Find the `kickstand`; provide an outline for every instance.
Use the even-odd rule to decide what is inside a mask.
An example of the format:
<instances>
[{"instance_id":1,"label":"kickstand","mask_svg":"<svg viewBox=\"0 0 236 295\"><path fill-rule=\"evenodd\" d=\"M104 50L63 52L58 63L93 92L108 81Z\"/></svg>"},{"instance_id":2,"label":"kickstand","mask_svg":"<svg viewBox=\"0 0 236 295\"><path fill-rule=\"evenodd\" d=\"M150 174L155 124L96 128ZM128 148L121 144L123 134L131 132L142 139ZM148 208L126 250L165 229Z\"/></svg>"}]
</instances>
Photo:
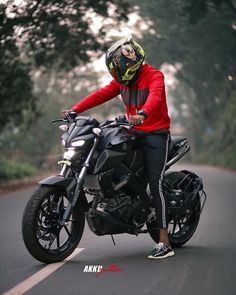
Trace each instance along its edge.
<instances>
[{"instance_id":1,"label":"kickstand","mask_svg":"<svg viewBox=\"0 0 236 295\"><path fill-rule=\"evenodd\" d=\"M111 235L111 236L114 246L116 245L115 242L113 235Z\"/></svg>"}]
</instances>

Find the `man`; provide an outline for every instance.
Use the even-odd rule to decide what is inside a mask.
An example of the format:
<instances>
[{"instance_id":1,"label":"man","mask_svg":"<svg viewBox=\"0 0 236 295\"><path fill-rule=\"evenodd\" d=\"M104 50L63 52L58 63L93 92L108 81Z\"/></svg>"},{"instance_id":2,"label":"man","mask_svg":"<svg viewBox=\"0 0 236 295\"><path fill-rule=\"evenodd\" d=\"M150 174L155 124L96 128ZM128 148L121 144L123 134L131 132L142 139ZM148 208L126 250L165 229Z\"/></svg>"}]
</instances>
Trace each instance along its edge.
<instances>
[{"instance_id":1,"label":"man","mask_svg":"<svg viewBox=\"0 0 236 295\"><path fill-rule=\"evenodd\" d=\"M147 64L143 64L145 56L143 48L130 37L118 41L112 46L108 50L106 54L106 64L109 71L113 78L109 85L106 86L86 97L72 108L73 111L79 113L106 102L120 94L125 104L129 121L134 127L134 129L143 150L145 159L145 165L153 198L153 202L156 212L158 228L160 228L160 240L153 250L148 256L148 258L158 259L173 256L174 252L171 248L168 237L167 202L162 190L162 183L168 151L170 121L167 108L165 91L164 78L163 74L158 70Z\"/></svg>"}]
</instances>

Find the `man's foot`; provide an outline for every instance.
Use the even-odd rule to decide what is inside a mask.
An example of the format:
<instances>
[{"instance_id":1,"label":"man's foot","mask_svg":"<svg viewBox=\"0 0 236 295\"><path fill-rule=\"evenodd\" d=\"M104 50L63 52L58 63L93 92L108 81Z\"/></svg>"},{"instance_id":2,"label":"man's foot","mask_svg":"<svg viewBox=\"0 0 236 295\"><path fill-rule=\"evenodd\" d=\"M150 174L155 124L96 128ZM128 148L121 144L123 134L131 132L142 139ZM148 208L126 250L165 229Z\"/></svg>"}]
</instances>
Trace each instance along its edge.
<instances>
[{"instance_id":1,"label":"man's foot","mask_svg":"<svg viewBox=\"0 0 236 295\"><path fill-rule=\"evenodd\" d=\"M174 256L174 252L171 248L171 246L167 246L162 243L159 243L158 245L157 243L153 251L152 250L148 256L148 258L153 259L161 259L166 258L172 256Z\"/></svg>"}]
</instances>

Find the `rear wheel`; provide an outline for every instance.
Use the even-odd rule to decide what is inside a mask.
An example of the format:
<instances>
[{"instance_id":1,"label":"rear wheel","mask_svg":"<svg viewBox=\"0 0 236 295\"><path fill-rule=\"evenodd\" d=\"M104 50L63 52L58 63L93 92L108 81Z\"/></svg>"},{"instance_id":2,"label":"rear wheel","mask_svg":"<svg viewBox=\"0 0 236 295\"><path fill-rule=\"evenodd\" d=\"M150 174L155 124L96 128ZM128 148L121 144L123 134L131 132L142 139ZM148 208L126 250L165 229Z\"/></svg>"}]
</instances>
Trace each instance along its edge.
<instances>
[{"instance_id":1,"label":"rear wheel","mask_svg":"<svg viewBox=\"0 0 236 295\"><path fill-rule=\"evenodd\" d=\"M183 217L179 216L169 216L168 232L169 236L169 241L173 247L179 247L188 242L195 232L199 222L200 215L201 209L201 205L199 193L198 193L194 201L191 205L192 209L192 215ZM164 180L168 185L169 189L174 190L180 190L185 193L184 196L186 197L193 192L194 188L194 182L190 181L190 179L187 179L186 173L180 172L171 172L166 175ZM157 229L157 225L155 220L147 224L147 228L152 239L157 243L159 243L159 229ZM172 201L171 194L166 193L168 196L168 202L170 205Z\"/></svg>"},{"instance_id":2,"label":"rear wheel","mask_svg":"<svg viewBox=\"0 0 236 295\"><path fill-rule=\"evenodd\" d=\"M23 215L22 228L23 239L26 247L32 256L38 260L45 263L52 263L61 261L70 255L74 251L81 239L83 233L85 221L85 212L83 206L75 206L67 223L62 227L60 223L64 213L70 201L70 200L64 191L54 187L42 186L34 192L32 197L27 204Z\"/></svg>"}]
</instances>

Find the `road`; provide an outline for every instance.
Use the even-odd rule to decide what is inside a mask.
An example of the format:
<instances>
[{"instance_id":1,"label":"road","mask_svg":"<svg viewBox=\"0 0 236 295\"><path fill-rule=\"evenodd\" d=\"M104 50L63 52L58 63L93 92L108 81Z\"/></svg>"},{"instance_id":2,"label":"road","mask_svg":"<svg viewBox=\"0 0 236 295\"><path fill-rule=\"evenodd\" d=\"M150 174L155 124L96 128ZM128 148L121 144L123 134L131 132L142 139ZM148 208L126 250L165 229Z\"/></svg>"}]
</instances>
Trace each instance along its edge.
<instances>
[{"instance_id":1,"label":"road","mask_svg":"<svg viewBox=\"0 0 236 295\"><path fill-rule=\"evenodd\" d=\"M236 216L235 212L236 206L236 173L211 167L197 166L188 166L180 165L177 169L191 169L203 178L208 198L197 230L190 242L180 249L175 249L175 256L161 261L150 260L146 258L147 253L151 250L154 244L148 235L133 236L125 235L115 236L116 246L114 246L110 237L97 237L86 228L84 235L78 247L84 249L37 284L34 282L27 292L28 295L55 294L59 295L64 294L76 295L81 294L100 294L107 295L134 294L189 295L202 294L227 295L236 294L236 236L235 232ZM24 207L35 187L29 187L21 190L8 193L0 197L0 224L1 236L0 251L1 255L0 272L0 293L15 294L8 291L20 283L26 285L33 282L31 276L35 273L38 277L41 275L40 270L46 270L44 265L40 263L30 256L24 246L21 235L21 220ZM107 269L111 264L115 264L123 271L117 272L104 272L99 278L93 272L83 272L86 267L94 265L101 265Z\"/></svg>"}]
</instances>

